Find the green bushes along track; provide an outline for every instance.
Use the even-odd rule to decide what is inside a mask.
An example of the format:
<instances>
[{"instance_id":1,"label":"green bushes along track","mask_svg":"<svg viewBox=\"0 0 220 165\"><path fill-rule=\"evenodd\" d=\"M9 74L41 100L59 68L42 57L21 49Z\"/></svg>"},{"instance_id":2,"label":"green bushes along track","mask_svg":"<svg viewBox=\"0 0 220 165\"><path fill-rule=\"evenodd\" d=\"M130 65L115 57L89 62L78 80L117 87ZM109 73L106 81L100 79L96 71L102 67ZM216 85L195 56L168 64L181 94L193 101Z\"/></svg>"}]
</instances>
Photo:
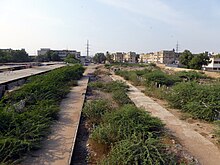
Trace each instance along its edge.
<instances>
[{"instance_id":1,"label":"green bushes along track","mask_svg":"<svg viewBox=\"0 0 220 165\"><path fill-rule=\"evenodd\" d=\"M68 66L58 69L52 71L48 73L43 75L35 76L29 79L27 84L26 84L19 89L2 98L0 105L0 164L3 163L10 164L14 163L22 157L27 152L40 147L40 143L45 136L47 135L51 124L53 120L57 119L58 115L59 107L60 102L66 95L69 91L71 85L76 84L75 80L81 79L84 69L81 65L75 65L73 66Z\"/></svg>"}]
</instances>

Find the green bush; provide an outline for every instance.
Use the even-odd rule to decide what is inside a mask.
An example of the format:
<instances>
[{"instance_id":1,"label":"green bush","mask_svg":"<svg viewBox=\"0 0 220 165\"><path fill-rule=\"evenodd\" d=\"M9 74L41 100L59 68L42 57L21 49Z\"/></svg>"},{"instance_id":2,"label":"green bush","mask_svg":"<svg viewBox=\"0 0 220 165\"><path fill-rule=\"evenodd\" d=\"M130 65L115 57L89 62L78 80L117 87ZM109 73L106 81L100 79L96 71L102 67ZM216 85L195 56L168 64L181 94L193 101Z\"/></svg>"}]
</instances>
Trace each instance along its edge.
<instances>
[{"instance_id":1,"label":"green bush","mask_svg":"<svg viewBox=\"0 0 220 165\"><path fill-rule=\"evenodd\" d=\"M113 96L112 96L115 101L121 106L127 104L132 104L133 103L127 95L125 91L123 90L118 90L113 92Z\"/></svg>"},{"instance_id":2,"label":"green bush","mask_svg":"<svg viewBox=\"0 0 220 165\"><path fill-rule=\"evenodd\" d=\"M109 164L134 165L134 164L149 165L160 165L175 164L172 160L172 159L171 155L168 155L166 151L164 146L162 146L159 140L154 138L149 137L145 140L144 140L138 137L134 137L130 139L126 139L118 142L115 146L113 146L107 158L103 159L100 164L106 165Z\"/></svg>"},{"instance_id":3,"label":"green bush","mask_svg":"<svg viewBox=\"0 0 220 165\"><path fill-rule=\"evenodd\" d=\"M92 132L91 137L95 140L101 142L105 144L111 144L117 141L118 141L129 138L134 134L138 135L147 136L148 136L148 132L151 132L153 136L154 135L159 135L159 132L161 132L163 125L159 119L152 117L147 113L146 112L139 109L132 105L126 105L119 109L110 113L106 113L103 117L103 120L101 125L99 126Z\"/></svg>"},{"instance_id":4,"label":"green bush","mask_svg":"<svg viewBox=\"0 0 220 165\"><path fill-rule=\"evenodd\" d=\"M167 74L159 70L156 70L145 74L144 77L146 79L146 83L149 85L150 84L157 84L159 85L160 83L161 87L163 85L167 86L171 86L175 84L176 82L181 81L175 77L171 75L167 75Z\"/></svg>"},{"instance_id":5,"label":"green bush","mask_svg":"<svg viewBox=\"0 0 220 165\"><path fill-rule=\"evenodd\" d=\"M195 117L198 118L210 121L212 121L220 118L220 106L219 93L220 87L218 84L208 85L202 85L195 82L188 82L184 83L184 82L178 84L172 88L172 89L169 93L167 99L169 102L173 107L181 109L190 113Z\"/></svg>"},{"instance_id":6,"label":"green bush","mask_svg":"<svg viewBox=\"0 0 220 165\"><path fill-rule=\"evenodd\" d=\"M83 116L87 117L92 124L99 124L101 121L102 117L105 113L110 111L112 109L111 107L106 100L93 100L95 101L87 102L85 104L83 110Z\"/></svg>"},{"instance_id":7,"label":"green bush","mask_svg":"<svg viewBox=\"0 0 220 165\"><path fill-rule=\"evenodd\" d=\"M180 78L185 79L188 81L191 81L200 79L204 79L208 78L204 73L193 71L180 71L182 72L177 72L175 75Z\"/></svg>"},{"instance_id":8,"label":"green bush","mask_svg":"<svg viewBox=\"0 0 220 165\"><path fill-rule=\"evenodd\" d=\"M112 92L120 90L123 91L127 91L128 87L124 82L120 81L114 81L104 84L104 90L107 92Z\"/></svg>"}]
</instances>

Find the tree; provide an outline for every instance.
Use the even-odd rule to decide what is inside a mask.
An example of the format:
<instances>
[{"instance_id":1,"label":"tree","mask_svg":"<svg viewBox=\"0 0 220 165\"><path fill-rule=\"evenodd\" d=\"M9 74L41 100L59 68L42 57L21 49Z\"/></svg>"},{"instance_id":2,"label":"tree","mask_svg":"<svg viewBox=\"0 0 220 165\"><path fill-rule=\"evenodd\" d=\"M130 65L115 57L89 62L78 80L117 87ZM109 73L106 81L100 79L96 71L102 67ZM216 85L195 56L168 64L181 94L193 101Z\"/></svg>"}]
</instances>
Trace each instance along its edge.
<instances>
[{"instance_id":1,"label":"tree","mask_svg":"<svg viewBox=\"0 0 220 165\"><path fill-rule=\"evenodd\" d=\"M112 56L107 50L106 55L106 61L108 61L110 63L114 62L113 61Z\"/></svg>"},{"instance_id":2,"label":"tree","mask_svg":"<svg viewBox=\"0 0 220 165\"><path fill-rule=\"evenodd\" d=\"M30 60L29 56L28 55L24 49L20 50L10 50L4 51L6 50L0 50L0 61L1 63L14 62L29 62Z\"/></svg>"},{"instance_id":3,"label":"tree","mask_svg":"<svg viewBox=\"0 0 220 165\"><path fill-rule=\"evenodd\" d=\"M67 63L80 63L80 60L76 59L74 55L72 54L68 54L66 58L63 60Z\"/></svg>"},{"instance_id":4,"label":"tree","mask_svg":"<svg viewBox=\"0 0 220 165\"><path fill-rule=\"evenodd\" d=\"M60 57L57 53L53 52L51 54L51 61L61 61L61 58Z\"/></svg>"},{"instance_id":5,"label":"tree","mask_svg":"<svg viewBox=\"0 0 220 165\"><path fill-rule=\"evenodd\" d=\"M201 53L197 55L194 55L194 56L189 63L189 67L192 69L196 69L200 70L201 69L203 65L207 65L211 62L207 52L205 53Z\"/></svg>"},{"instance_id":6,"label":"tree","mask_svg":"<svg viewBox=\"0 0 220 165\"><path fill-rule=\"evenodd\" d=\"M186 50L180 55L179 60L182 65L184 65L188 68L190 68L189 64L193 57L193 54L188 50Z\"/></svg>"},{"instance_id":7,"label":"tree","mask_svg":"<svg viewBox=\"0 0 220 165\"><path fill-rule=\"evenodd\" d=\"M94 57L93 56L93 61L97 63L104 63L106 60L106 55L105 57L104 53L96 53Z\"/></svg>"}]
</instances>

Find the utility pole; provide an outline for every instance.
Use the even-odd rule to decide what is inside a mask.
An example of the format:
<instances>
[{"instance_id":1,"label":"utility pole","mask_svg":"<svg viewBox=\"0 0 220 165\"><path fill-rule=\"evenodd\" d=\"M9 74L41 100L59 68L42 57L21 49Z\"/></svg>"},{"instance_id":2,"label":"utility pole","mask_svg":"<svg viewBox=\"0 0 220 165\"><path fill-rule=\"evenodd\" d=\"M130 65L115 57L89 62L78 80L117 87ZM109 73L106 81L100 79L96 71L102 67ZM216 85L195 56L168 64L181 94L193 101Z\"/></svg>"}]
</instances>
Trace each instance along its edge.
<instances>
[{"instance_id":1,"label":"utility pole","mask_svg":"<svg viewBox=\"0 0 220 165\"><path fill-rule=\"evenodd\" d=\"M87 44L86 48L87 54L87 59L89 56L89 48L90 44L89 46L89 40L87 40Z\"/></svg>"},{"instance_id":2,"label":"utility pole","mask_svg":"<svg viewBox=\"0 0 220 165\"><path fill-rule=\"evenodd\" d=\"M179 44L177 40L176 48L176 52L178 55L179 49Z\"/></svg>"}]
</instances>

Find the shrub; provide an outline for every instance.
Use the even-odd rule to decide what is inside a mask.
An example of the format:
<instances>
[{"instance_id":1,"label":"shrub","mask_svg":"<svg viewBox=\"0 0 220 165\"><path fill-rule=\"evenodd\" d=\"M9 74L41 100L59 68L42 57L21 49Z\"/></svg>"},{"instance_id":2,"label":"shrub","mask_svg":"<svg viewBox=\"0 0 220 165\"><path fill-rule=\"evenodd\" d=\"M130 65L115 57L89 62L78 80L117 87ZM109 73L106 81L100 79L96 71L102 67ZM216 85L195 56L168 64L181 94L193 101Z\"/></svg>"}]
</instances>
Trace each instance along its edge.
<instances>
[{"instance_id":1,"label":"shrub","mask_svg":"<svg viewBox=\"0 0 220 165\"><path fill-rule=\"evenodd\" d=\"M159 70L156 70L145 74L144 77L146 80L146 82L148 85L153 83L154 84L160 84L162 87L162 85L171 86L175 84L175 83L179 81L178 79L173 76L165 74L165 73Z\"/></svg>"},{"instance_id":2,"label":"shrub","mask_svg":"<svg viewBox=\"0 0 220 165\"><path fill-rule=\"evenodd\" d=\"M121 106L127 104L132 104L133 103L127 95L125 91L123 90L118 90L113 92L113 96L112 96L115 101Z\"/></svg>"},{"instance_id":3,"label":"shrub","mask_svg":"<svg viewBox=\"0 0 220 165\"><path fill-rule=\"evenodd\" d=\"M158 133L162 130L163 126L163 125L159 119L152 117L147 113L146 112L139 109L132 105L126 105L119 109L110 113L106 113L103 117L103 120L101 125L97 127L91 135L91 137L100 142L107 144L111 144L117 141L118 141L129 138L134 134L140 135L139 134L148 136L148 132L151 132L153 136L154 135L158 135Z\"/></svg>"},{"instance_id":4,"label":"shrub","mask_svg":"<svg viewBox=\"0 0 220 165\"><path fill-rule=\"evenodd\" d=\"M179 85L174 86L167 96L168 96L167 99L172 106L176 108L179 108L192 114L194 117L210 121L212 121L220 118L220 106L219 93L220 87L218 84L210 85L202 85L195 82L190 82L184 83L185 82L181 83L177 84Z\"/></svg>"},{"instance_id":5,"label":"shrub","mask_svg":"<svg viewBox=\"0 0 220 165\"><path fill-rule=\"evenodd\" d=\"M165 147L161 145L160 141L154 138L149 137L145 140L142 139L138 137L134 137L131 139L127 139L120 141L114 146L112 148L107 158L103 159L100 164L112 164L131 165L135 164L150 165L163 165L175 163L171 161L171 155L167 156L165 149Z\"/></svg>"},{"instance_id":6,"label":"shrub","mask_svg":"<svg viewBox=\"0 0 220 165\"><path fill-rule=\"evenodd\" d=\"M104 90L107 92L112 92L120 90L123 91L127 91L128 87L124 82L120 81L114 81L104 84Z\"/></svg>"},{"instance_id":7,"label":"shrub","mask_svg":"<svg viewBox=\"0 0 220 165\"><path fill-rule=\"evenodd\" d=\"M111 107L106 100L93 100L95 101L87 102L85 104L83 110L83 116L87 117L92 124L99 124L101 121L102 116L107 112L111 110Z\"/></svg>"},{"instance_id":8,"label":"shrub","mask_svg":"<svg viewBox=\"0 0 220 165\"><path fill-rule=\"evenodd\" d=\"M201 79L206 79L207 77L204 73L193 71L182 71L180 72L176 72L178 73L174 74L180 78L188 80L186 81L191 81Z\"/></svg>"}]
</instances>

